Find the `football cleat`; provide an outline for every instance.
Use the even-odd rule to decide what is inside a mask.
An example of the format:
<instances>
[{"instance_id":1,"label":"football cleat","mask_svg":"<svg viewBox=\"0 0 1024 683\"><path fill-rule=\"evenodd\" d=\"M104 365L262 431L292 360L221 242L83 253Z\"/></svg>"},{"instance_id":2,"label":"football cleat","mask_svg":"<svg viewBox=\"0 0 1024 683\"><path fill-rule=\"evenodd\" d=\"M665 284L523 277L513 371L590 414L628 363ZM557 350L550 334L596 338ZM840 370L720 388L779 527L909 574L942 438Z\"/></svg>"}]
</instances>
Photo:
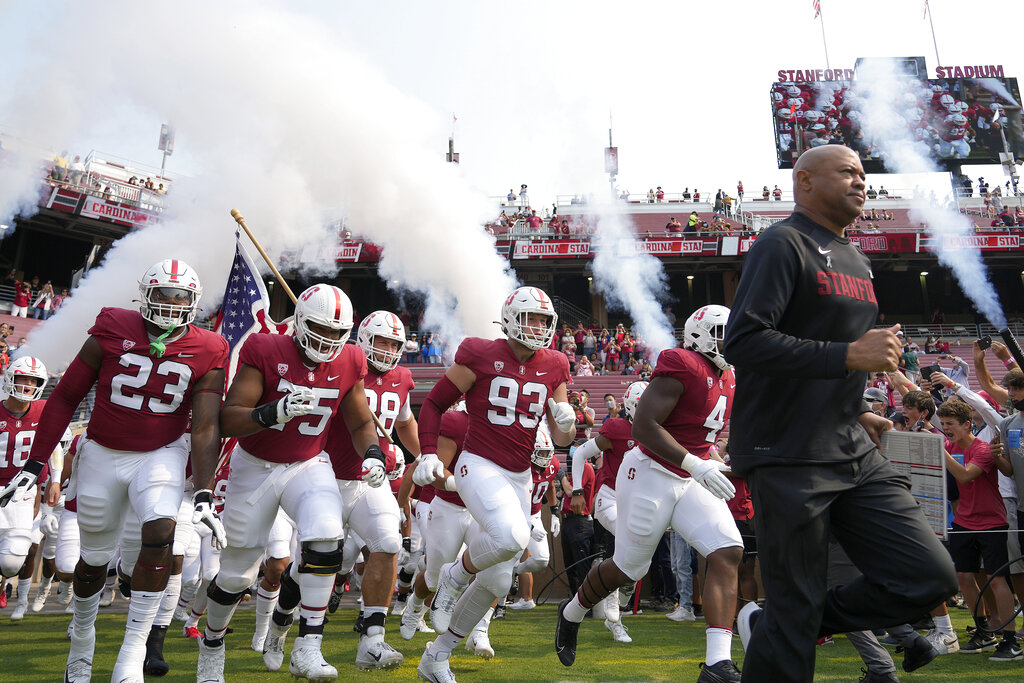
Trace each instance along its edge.
<instances>
[{"instance_id":1,"label":"football cleat","mask_svg":"<svg viewBox=\"0 0 1024 683\"><path fill-rule=\"evenodd\" d=\"M362 636L359 640L356 659L356 665L359 670L391 669L397 667L403 662L404 656L384 641L383 633L372 636Z\"/></svg>"},{"instance_id":2,"label":"football cleat","mask_svg":"<svg viewBox=\"0 0 1024 683\"><path fill-rule=\"evenodd\" d=\"M272 619L264 644L263 651L263 661L268 671L275 672L279 670L283 664L285 642L290 625L280 626Z\"/></svg>"},{"instance_id":3,"label":"football cleat","mask_svg":"<svg viewBox=\"0 0 1024 683\"><path fill-rule=\"evenodd\" d=\"M19 602L15 607L10 617L11 621L19 621L23 620L27 610L27 605L24 605Z\"/></svg>"},{"instance_id":4,"label":"football cleat","mask_svg":"<svg viewBox=\"0 0 1024 683\"><path fill-rule=\"evenodd\" d=\"M504 620L506 616L506 607L503 605L497 605L494 609L492 620Z\"/></svg>"},{"instance_id":5,"label":"football cleat","mask_svg":"<svg viewBox=\"0 0 1024 683\"><path fill-rule=\"evenodd\" d=\"M519 610L527 610L534 609L536 605L535 601L531 599L529 600L522 598L508 605L508 609Z\"/></svg>"},{"instance_id":6,"label":"football cleat","mask_svg":"<svg viewBox=\"0 0 1024 683\"><path fill-rule=\"evenodd\" d=\"M403 640L411 640L418 631L419 624L423 617L424 610L422 607L418 610L414 610L410 603L403 612L401 619L400 633Z\"/></svg>"},{"instance_id":7,"label":"football cleat","mask_svg":"<svg viewBox=\"0 0 1024 683\"><path fill-rule=\"evenodd\" d=\"M71 602L72 596L72 586L70 582L65 582L61 581L58 585L57 598L59 604L66 606Z\"/></svg>"},{"instance_id":8,"label":"football cleat","mask_svg":"<svg viewBox=\"0 0 1024 683\"><path fill-rule=\"evenodd\" d=\"M431 621L434 628L442 633L448 629L451 617L456 603L466 589L466 585L460 585L451 578L450 569L454 566L455 561L442 566L439 575L437 588L431 606Z\"/></svg>"},{"instance_id":9,"label":"football cleat","mask_svg":"<svg viewBox=\"0 0 1024 683\"><path fill-rule=\"evenodd\" d=\"M89 683L91 680L92 664L91 660L83 659L77 659L67 664L65 672L64 683Z\"/></svg>"},{"instance_id":10,"label":"football cleat","mask_svg":"<svg viewBox=\"0 0 1024 683\"><path fill-rule=\"evenodd\" d=\"M204 639L198 637L199 653L196 678L197 683L224 683L225 648L222 641L219 646L207 646Z\"/></svg>"},{"instance_id":11,"label":"football cleat","mask_svg":"<svg viewBox=\"0 0 1024 683\"><path fill-rule=\"evenodd\" d=\"M705 663L701 663L701 672L696 683L740 683L741 679L741 672L732 660L723 660L710 666Z\"/></svg>"},{"instance_id":12,"label":"football cleat","mask_svg":"<svg viewBox=\"0 0 1024 683\"><path fill-rule=\"evenodd\" d=\"M417 672L419 678L430 683L457 683L454 675L451 671L449 663L450 652L435 652L433 647L434 643L430 641L427 645L418 665Z\"/></svg>"},{"instance_id":13,"label":"football cleat","mask_svg":"<svg viewBox=\"0 0 1024 683\"><path fill-rule=\"evenodd\" d=\"M45 605L45 603L51 591L52 583L46 583L44 584L40 584L35 598L31 606L32 612L39 612Z\"/></svg>"},{"instance_id":14,"label":"football cleat","mask_svg":"<svg viewBox=\"0 0 1024 683\"><path fill-rule=\"evenodd\" d=\"M555 634L555 650L561 663L565 666L572 666L575 661L579 623L569 621L563 615L565 607L569 604L571 598L566 598L559 604Z\"/></svg>"},{"instance_id":15,"label":"football cleat","mask_svg":"<svg viewBox=\"0 0 1024 683\"><path fill-rule=\"evenodd\" d=\"M627 643L632 643L632 638L627 634L628 629L620 622L622 621L613 622L606 619L604 622L605 627L612 633L614 642Z\"/></svg>"},{"instance_id":16,"label":"football cleat","mask_svg":"<svg viewBox=\"0 0 1024 683\"><path fill-rule=\"evenodd\" d=\"M945 634L936 628L932 628L924 636L939 653L941 655L949 654L958 652L960 649L959 641L955 633L951 633Z\"/></svg>"},{"instance_id":17,"label":"football cleat","mask_svg":"<svg viewBox=\"0 0 1024 683\"><path fill-rule=\"evenodd\" d=\"M114 592L113 588L108 586L104 586L102 590L101 598L99 603L99 607L103 608L111 605L114 599Z\"/></svg>"},{"instance_id":18,"label":"football cleat","mask_svg":"<svg viewBox=\"0 0 1024 683\"><path fill-rule=\"evenodd\" d=\"M289 664L289 671L295 678L303 678L313 683L328 683L336 680L338 675L337 669L326 662L321 652L322 634L310 634L297 638L294 642Z\"/></svg>"},{"instance_id":19,"label":"football cleat","mask_svg":"<svg viewBox=\"0 0 1024 683\"><path fill-rule=\"evenodd\" d=\"M183 622L187 621L189 615L189 611L185 608L179 606L176 608L174 613L172 617L173 621L179 621Z\"/></svg>"},{"instance_id":20,"label":"football cleat","mask_svg":"<svg viewBox=\"0 0 1024 683\"><path fill-rule=\"evenodd\" d=\"M163 656L163 648L167 630L167 626L153 626L147 639L145 661L144 659L143 670L146 675L157 676L157 677L166 675L170 668Z\"/></svg>"},{"instance_id":21,"label":"football cleat","mask_svg":"<svg viewBox=\"0 0 1024 683\"><path fill-rule=\"evenodd\" d=\"M11 584L0 581L0 610L7 607L9 598L11 594Z\"/></svg>"},{"instance_id":22,"label":"football cleat","mask_svg":"<svg viewBox=\"0 0 1024 683\"><path fill-rule=\"evenodd\" d=\"M472 652L478 657L488 660L492 659L495 654L492 646L489 641L488 633L484 630L474 629L467 638L465 642L465 646L466 650Z\"/></svg>"},{"instance_id":23,"label":"football cleat","mask_svg":"<svg viewBox=\"0 0 1024 683\"><path fill-rule=\"evenodd\" d=\"M194 639L199 638L201 634L199 630L196 626L184 626L182 636L193 640Z\"/></svg>"},{"instance_id":24,"label":"football cleat","mask_svg":"<svg viewBox=\"0 0 1024 683\"><path fill-rule=\"evenodd\" d=\"M334 614L340 605L344 592L344 586L335 585L329 598L328 603L328 613Z\"/></svg>"},{"instance_id":25,"label":"football cleat","mask_svg":"<svg viewBox=\"0 0 1024 683\"><path fill-rule=\"evenodd\" d=\"M666 615L666 618L673 621L680 622L694 622L696 618L690 605L680 604L674 611Z\"/></svg>"}]
</instances>

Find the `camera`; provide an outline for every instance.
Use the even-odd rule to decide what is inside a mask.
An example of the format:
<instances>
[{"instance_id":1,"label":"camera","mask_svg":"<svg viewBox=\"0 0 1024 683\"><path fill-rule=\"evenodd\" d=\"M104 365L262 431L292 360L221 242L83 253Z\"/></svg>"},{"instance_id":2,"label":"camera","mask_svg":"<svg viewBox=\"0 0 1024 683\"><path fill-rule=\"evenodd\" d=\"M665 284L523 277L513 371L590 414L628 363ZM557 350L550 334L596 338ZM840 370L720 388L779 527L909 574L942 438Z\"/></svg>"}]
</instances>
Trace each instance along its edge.
<instances>
[{"instance_id":1,"label":"camera","mask_svg":"<svg viewBox=\"0 0 1024 683\"><path fill-rule=\"evenodd\" d=\"M984 350L990 348L992 343L992 339L991 335L987 335L977 340L977 342L979 349Z\"/></svg>"},{"instance_id":2,"label":"camera","mask_svg":"<svg viewBox=\"0 0 1024 683\"><path fill-rule=\"evenodd\" d=\"M921 368L921 374L924 379L930 380L932 374L936 372L941 372L941 367L937 364L932 364L934 365L926 366Z\"/></svg>"}]
</instances>

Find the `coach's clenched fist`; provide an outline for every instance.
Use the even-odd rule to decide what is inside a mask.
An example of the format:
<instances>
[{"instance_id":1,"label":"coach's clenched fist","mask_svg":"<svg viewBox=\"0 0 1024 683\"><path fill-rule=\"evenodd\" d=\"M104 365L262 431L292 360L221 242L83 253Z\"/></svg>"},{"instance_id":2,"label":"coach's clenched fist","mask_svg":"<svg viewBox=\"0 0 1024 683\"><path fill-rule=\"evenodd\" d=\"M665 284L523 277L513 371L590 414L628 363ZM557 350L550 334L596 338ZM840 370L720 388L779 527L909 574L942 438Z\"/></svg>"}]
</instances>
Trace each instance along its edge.
<instances>
[{"instance_id":1,"label":"coach's clenched fist","mask_svg":"<svg viewBox=\"0 0 1024 683\"><path fill-rule=\"evenodd\" d=\"M886 329L871 329L860 338L849 345L847 353L846 366L847 370L872 372L883 371L893 371L897 368L902 349L900 340L896 333L902 327L898 324Z\"/></svg>"}]
</instances>

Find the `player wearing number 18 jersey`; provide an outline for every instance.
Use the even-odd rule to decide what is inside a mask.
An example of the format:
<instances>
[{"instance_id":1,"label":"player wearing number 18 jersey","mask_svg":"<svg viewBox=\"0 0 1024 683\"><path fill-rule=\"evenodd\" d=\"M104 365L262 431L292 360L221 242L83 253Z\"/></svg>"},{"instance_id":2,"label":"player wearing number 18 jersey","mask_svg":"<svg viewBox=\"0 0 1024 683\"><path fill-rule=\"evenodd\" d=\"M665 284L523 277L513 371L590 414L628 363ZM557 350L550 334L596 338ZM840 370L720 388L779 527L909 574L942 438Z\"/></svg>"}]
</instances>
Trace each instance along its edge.
<instances>
[{"instance_id":1,"label":"player wearing number 18 jersey","mask_svg":"<svg viewBox=\"0 0 1024 683\"><path fill-rule=\"evenodd\" d=\"M418 484L434 483L443 488L443 466L436 455L441 414L464 393L470 421L459 462L454 474L456 488L481 531L472 536L462 559L441 570L431 616L451 615L448 631L427 647L417 671L429 681L454 681L447 661L454 646L474 628L496 598L505 594L511 582L513 566L530 539L531 459L540 422L547 417L555 443L566 447L575 436L575 412L567 401L568 362L565 356L548 348L558 319L549 296L535 287L521 287L510 294L502 307L502 326L507 339L487 340L470 337L461 343L452 366L430 392L420 414L420 442L423 453L413 479Z\"/></svg>"},{"instance_id":2,"label":"player wearing number 18 jersey","mask_svg":"<svg viewBox=\"0 0 1024 683\"><path fill-rule=\"evenodd\" d=\"M324 619L334 576L341 564L342 503L328 456L323 453L332 421L345 425L364 461L384 463L362 386L367 360L359 348L345 344L352 326L352 306L346 294L336 287L320 284L306 289L295 304L295 336L254 334L245 341L239 355L239 369L230 387L220 421L225 436L240 438L231 461L223 518L228 543L221 553L220 569L210 589L205 634L200 640L197 682L223 683L224 637L237 603L255 579L279 507L295 522L301 547L301 562L293 562L283 573L279 597L263 647L264 664L273 672L283 665L284 643L295 609L299 608L300 634L291 652L289 672L312 681L334 681L338 671L324 660L321 650Z\"/></svg>"},{"instance_id":3,"label":"player wearing number 18 jersey","mask_svg":"<svg viewBox=\"0 0 1024 683\"><path fill-rule=\"evenodd\" d=\"M169 576L175 520L181 503L188 447L183 436L192 410L191 460L198 484L194 500L197 518L217 527L221 525L209 507L211 482L219 448L218 418L228 356L227 342L222 337L192 325L202 289L196 273L184 261L169 259L153 265L140 280L141 305L138 312L105 307L97 317L85 343L48 400L28 462L19 477L35 480L92 384L97 384L95 406L86 437L79 446L77 469L77 502L81 552L74 579L75 616L65 680L73 682L90 680L95 634L94 624L107 565L112 558L124 515L129 505L141 520L141 549L132 583L132 593L124 641L114 669L113 682L142 681L146 640Z\"/></svg>"},{"instance_id":4,"label":"player wearing number 18 jersey","mask_svg":"<svg viewBox=\"0 0 1024 683\"><path fill-rule=\"evenodd\" d=\"M617 475L615 491L618 511L614 556L592 569L577 594L560 605L555 637L556 652L564 665L570 666L575 658L577 630L587 611L616 588L637 581L645 575L659 542L669 525L709 561L704 597L707 636L705 661L699 683L739 682L741 674L731 659L731 629L735 615L738 567L742 557L742 541L725 501L733 496L735 490L723 473L724 463L709 458L712 444L729 417L735 384L734 374L720 350L730 309L720 306L706 306L693 313L684 324L683 347L661 352L652 379L640 398L633 420L632 436L640 445L626 452Z\"/></svg>"}]
</instances>

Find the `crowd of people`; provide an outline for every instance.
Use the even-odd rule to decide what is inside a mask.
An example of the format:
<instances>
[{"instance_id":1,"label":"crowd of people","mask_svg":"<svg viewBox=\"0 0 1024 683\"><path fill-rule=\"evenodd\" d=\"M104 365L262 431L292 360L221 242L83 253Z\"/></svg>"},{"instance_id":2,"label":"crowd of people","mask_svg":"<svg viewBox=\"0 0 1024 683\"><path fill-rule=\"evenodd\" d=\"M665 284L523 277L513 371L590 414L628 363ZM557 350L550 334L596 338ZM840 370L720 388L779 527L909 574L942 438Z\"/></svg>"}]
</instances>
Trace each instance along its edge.
<instances>
[{"instance_id":1,"label":"crowd of people","mask_svg":"<svg viewBox=\"0 0 1024 683\"><path fill-rule=\"evenodd\" d=\"M29 280L19 279L19 273L11 269L2 284L14 290L10 313L14 317L30 317L40 320L45 320L57 312L69 295L69 289L60 287L58 295L50 280L42 284L38 275L34 276Z\"/></svg>"},{"instance_id":2,"label":"crowd of people","mask_svg":"<svg viewBox=\"0 0 1024 683\"><path fill-rule=\"evenodd\" d=\"M54 157L46 176L53 184L66 185L112 201L139 204L141 195L125 196L129 192L126 186L137 187L156 195L168 194L164 184L149 177L131 176L124 184L87 170L80 156L76 155L69 162L69 152L63 151Z\"/></svg>"}]
</instances>

